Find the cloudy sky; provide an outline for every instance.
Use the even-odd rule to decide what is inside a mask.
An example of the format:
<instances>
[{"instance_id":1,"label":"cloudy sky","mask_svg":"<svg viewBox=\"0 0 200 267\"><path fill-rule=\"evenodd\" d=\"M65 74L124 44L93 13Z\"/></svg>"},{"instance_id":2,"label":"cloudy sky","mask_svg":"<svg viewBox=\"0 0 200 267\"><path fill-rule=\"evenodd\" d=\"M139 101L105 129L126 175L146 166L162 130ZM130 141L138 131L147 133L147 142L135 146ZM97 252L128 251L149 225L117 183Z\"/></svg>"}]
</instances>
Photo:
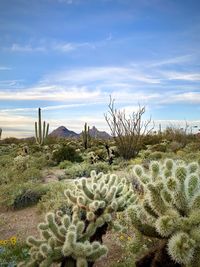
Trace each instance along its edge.
<instances>
[{"instance_id":1,"label":"cloudy sky","mask_svg":"<svg viewBox=\"0 0 200 267\"><path fill-rule=\"evenodd\" d=\"M191 125L200 124L200 0L48 0L7 0L0 2L0 126L3 130L3 137L10 136L22 137L34 135L34 122L37 117L37 108L41 107L43 111L43 118L49 122L52 130L59 126L63 125L72 130L80 132L85 121L91 126L95 125L101 130L109 130L103 115L108 111L109 95L116 99L116 107L124 109L129 113L137 109L138 104L146 106L145 118L151 116L155 123L161 122L163 126L168 123L181 124L187 120Z\"/></svg>"}]
</instances>

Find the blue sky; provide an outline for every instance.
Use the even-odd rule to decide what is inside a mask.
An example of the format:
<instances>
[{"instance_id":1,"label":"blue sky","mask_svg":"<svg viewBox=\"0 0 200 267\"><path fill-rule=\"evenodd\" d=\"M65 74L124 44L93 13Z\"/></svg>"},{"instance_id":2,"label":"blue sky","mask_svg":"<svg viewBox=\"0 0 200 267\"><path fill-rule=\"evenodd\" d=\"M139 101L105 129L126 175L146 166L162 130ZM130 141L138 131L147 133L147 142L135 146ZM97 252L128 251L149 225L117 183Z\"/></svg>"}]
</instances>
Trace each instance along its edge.
<instances>
[{"instance_id":1,"label":"blue sky","mask_svg":"<svg viewBox=\"0 0 200 267\"><path fill-rule=\"evenodd\" d=\"M78 132L82 130L85 120L90 126L95 125L101 130L109 130L104 118L106 112L110 94L115 98L117 107L126 110L127 114L138 109L138 104L146 106L145 118L152 117L156 124L162 123L163 127L170 123L178 125L183 125L186 119L191 125L200 125L200 7L200 2L195 0L69 0L8 0L0 2L0 125L3 129L3 137L10 136L22 137L34 135L34 122L37 117L37 108L41 107L45 118L50 124L51 131L61 125Z\"/></svg>"}]
</instances>

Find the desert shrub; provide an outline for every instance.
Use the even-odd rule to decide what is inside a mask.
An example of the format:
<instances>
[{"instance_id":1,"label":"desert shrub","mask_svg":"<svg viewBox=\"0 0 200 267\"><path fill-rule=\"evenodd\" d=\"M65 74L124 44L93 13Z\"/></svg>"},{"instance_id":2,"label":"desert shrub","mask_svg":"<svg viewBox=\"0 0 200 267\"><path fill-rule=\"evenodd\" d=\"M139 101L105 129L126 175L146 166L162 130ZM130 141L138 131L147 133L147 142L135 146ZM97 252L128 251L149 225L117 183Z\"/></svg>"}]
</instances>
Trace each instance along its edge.
<instances>
[{"instance_id":1,"label":"desert shrub","mask_svg":"<svg viewBox=\"0 0 200 267\"><path fill-rule=\"evenodd\" d=\"M13 158L9 155L2 155L4 156L0 156L0 168L2 168L10 166L13 164Z\"/></svg>"},{"instance_id":2,"label":"desert shrub","mask_svg":"<svg viewBox=\"0 0 200 267\"><path fill-rule=\"evenodd\" d=\"M157 151L162 152L166 152L167 148L167 144L164 142L161 143L152 145L150 145L148 146L148 150L152 152L156 152Z\"/></svg>"},{"instance_id":3,"label":"desert shrub","mask_svg":"<svg viewBox=\"0 0 200 267\"><path fill-rule=\"evenodd\" d=\"M74 189L75 186L73 182L66 182L62 181L64 182L57 182L52 184L49 188L48 192L44 195L41 198L38 204L37 205L38 211L41 213L45 213L50 211L54 211L61 210L64 212L66 212L69 208L69 204L66 200L66 198L64 195L64 191L67 189L71 190Z\"/></svg>"},{"instance_id":4,"label":"desert shrub","mask_svg":"<svg viewBox=\"0 0 200 267\"><path fill-rule=\"evenodd\" d=\"M65 175L66 173L67 178L72 179L74 179L80 177L89 177L92 170L95 170L97 173L102 172L106 173L112 168L107 164L109 163L100 162L99 162L92 164L85 163L77 164L79 163L74 164L70 167L65 170Z\"/></svg>"},{"instance_id":5,"label":"desert shrub","mask_svg":"<svg viewBox=\"0 0 200 267\"><path fill-rule=\"evenodd\" d=\"M54 163L51 158L51 153L38 152L36 153L30 157L29 164L32 167L34 167L40 170L41 170L46 167L50 166L54 166Z\"/></svg>"},{"instance_id":6,"label":"desert shrub","mask_svg":"<svg viewBox=\"0 0 200 267\"><path fill-rule=\"evenodd\" d=\"M120 156L127 160L128 160L137 156L139 152L143 147L143 142L145 135L149 133L152 129L147 130L149 125L151 120L146 121L142 121L143 116L145 112L145 107L139 107L137 112L133 112L129 117L124 110L116 109L114 105L114 100L110 97L109 109L108 114L105 114L105 118L111 131L116 146Z\"/></svg>"},{"instance_id":7,"label":"desert shrub","mask_svg":"<svg viewBox=\"0 0 200 267\"><path fill-rule=\"evenodd\" d=\"M65 169L72 166L74 164L72 162L68 160L65 160L59 163L59 168L61 169Z\"/></svg>"},{"instance_id":8,"label":"desert shrub","mask_svg":"<svg viewBox=\"0 0 200 267\"><path fill-rule=\"evenodd\" d=\"M17 267L17 265L20 261L25 260L26 260L29 258L28 247L26 244L18 243L18 240L17 243L14 245L8 245L0 247L0 266L3 267Z\"/></svg>"},{"instance_id":9,"label":"desert shrub","mask_svg":"<svg viewBox=\"0 0 200 267\"><path fill-rule=\"evenodd\" d=\"M42 195L46 194L49 189L48 190L48 185L44 185L32 183L30 182L21 184L12 182L14 183L12 183L2 186L1 185L0 205L0 206L4 207L17 209L26 207L35 204L41 199Z\"/></svg>"},{"instance_id":10,"label":"desert shrub","mask_svg":"<svg viewBox=\"0 0 200 267\"><path fill-rule=\"evenodd\" d=\"M64 145L63 146L55 151L54 151L52 159L58 164L63 161L66 160L73 162L81 162L82 160L82 158L78 152L76 152L75 148L71 147L73 146L68 146Z\"/></svg>"},{"instance_id":11,"label":"desert shrub","mask_svg":"<svg viewBox=\"0 0 200 267\"><path fill-rule=\"evenodd\" d=\"M162 142L162 134L148 134L144 136L143 143L145 145L154 145L158 144Z\"/></svg>"},{"instance_id":12,"label":"desert shrub","mask_svg":"<svg viewBox=\"0 0 200 267\"><path fill-rule=\"evenodd\" d=\"M150 160L158 160L162 158L164 154L163 152L156 151L152 153L148 156L149 161Z\"/></svg>"},{"instance_id":13,"label":"desert shrub","mask_svg":"<svg viewBox=\"0 0 200 267\"><path fill-rule=\"evenodd\" d=\"M184 146L182 144L176 141L171 141L173 142L169 143L167 147L168 151L176 152L182 148Z\"/></svg>"},{"instance_id":14,"label":"desert shrub","mask_svg":"<svg viewBox=\"0 0 200 267\"><path fill-rule=\"evenodd\" d=\"M192 142L188 144L184 147L183 151L187 153L191 153L192 151L192 153L200 151L200 142Z\"/></svg>"}]
</instances>

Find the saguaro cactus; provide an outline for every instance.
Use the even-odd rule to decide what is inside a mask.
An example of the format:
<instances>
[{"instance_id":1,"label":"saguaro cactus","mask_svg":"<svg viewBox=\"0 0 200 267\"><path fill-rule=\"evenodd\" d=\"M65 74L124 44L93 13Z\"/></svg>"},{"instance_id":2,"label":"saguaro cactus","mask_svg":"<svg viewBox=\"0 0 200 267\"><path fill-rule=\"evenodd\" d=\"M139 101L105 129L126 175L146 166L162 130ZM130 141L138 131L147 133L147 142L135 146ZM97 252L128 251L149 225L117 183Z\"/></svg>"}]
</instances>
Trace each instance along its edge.
<instances>
[{"instance_id":1,"label":"saguaro cactus","mask_svg":"<svg viewBox=\"0 0 200 267\"><path fill-rule=\"evenodd\" d=\"M127 184L125 179L121 179L114 175L105 175L101 173L97 175L94 170L91 173L91 178L84 178L77 180L75 191L66 190L65 194L67 198L67 202L71 203L72 215L62 214L62 212L52 213L48 213L46 216L46 222L39 224L40 238L29 237L27 241L29 246L31 246L30 252L31 258L28 262L24 262L18 265L20 266L32 267L48 267L55 262L60 263L62 267L91 267L95 261L103 255L107 253L107 247L102 244L102 237L106 232L109 227L117 227L112 220L112 214L117 211L122 211L135 200L132 190L129 184Z\"/></svg>"},{"instance_id":2,"label":"saguaro cactus","mask_svg":"<svg viewBox=\"0 0 200 267\"><path fill-rule=\"evenodd\" d=\"M49 126L49 122L46 126L46 122L44 120L43 124L43 128L42 125L41 112L41 108L39 108L38 111L38 122L35 122L35 135L36 143L40 145L43 145L45 140L48 136Z\"/></svg>"},{"instance_id":3,"label":"saguaro cactus","mask_svg":"<svg viewBox=\"0 0 200 267\"><path fill-rule=\"evenodd\" d=\"M1 141L2 132L2 128L0 128L0 139Z\"/></svg>"},{"instance_id":4,"label":"saguaro cactus","mask_svg":"<svg viewBox=\"0 0 200 267\"><path fill-rule=\"evenodd\" d=\"M175 161L168 159L164 163L158 162L152 162L148 171L139 165L134 167L134 175L140 183L143 188L144 195L141 201L131 207L129 211L134 227L145 236L156 238L160 239L160 247L157 248L153 257L152 252L136 262L136 266L143 266L140 262L146 262L145 266L173 266L196 267L200 267L200 180L200 169L198 163L193 163L187 164L182 161ZM153 264L159 257L160 265ZM150 258L151 254L151 262L147 262ZM171 265L168 264L171 260Z\"/></svg>"},{"instance_id":5,"label":"saguaro cactus","mask_svg":"<svg viewBox=\"0 0 200 267\"><path fill-rule=\"evenodd\" d=\"M89 132L89 125L88 127L86 122L84 125L84 130L82 132L82 142L85 149L87 149L89 146L91 138Z\"/></svg>"}]
</instances>

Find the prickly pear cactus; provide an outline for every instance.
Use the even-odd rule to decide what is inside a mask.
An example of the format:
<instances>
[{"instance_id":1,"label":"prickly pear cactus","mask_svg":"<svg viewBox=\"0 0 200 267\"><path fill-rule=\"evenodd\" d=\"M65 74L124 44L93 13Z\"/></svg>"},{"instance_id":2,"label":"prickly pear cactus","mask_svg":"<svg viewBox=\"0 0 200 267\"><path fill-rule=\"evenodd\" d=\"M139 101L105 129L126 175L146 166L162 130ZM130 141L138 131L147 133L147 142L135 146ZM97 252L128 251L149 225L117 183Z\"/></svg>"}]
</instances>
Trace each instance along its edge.
<instances>
[{"instance_id":1,"label":"prickly pear cactus","mask_svg":"<svg viewBox=\"0 0 200 267\"><path fill-rule=\"evenodd\" d=\"M182 161L175 161L168 159L164 163L158 162L151 162L149 170L145 170L143 167L138 165L134 167L133 171L135 176L143 188L144 195L138 203L128 210L135 228L139 230L144 236L155 237L166 241L166 246L168 254L174 261L182 266L195 267L200 266L200 186L200 169L198 164L196 162L188 164Z\"/></svg>"},{"instance_id":2,"label":"prickly pear cactus","mask_svg":"<svg viewBox=\"0 0 200 267\"><path fill-rule=\"evenodd\" d=\"M112 220L112 215L114 212L123 210L128 206L135 201L132 190L125 180L121 179L114 175L105 175L101 173L97 175L93 170L90 179L83 178L76 181L76 189L72 192L66 189L65 194L68 202L72 203L72 211L71 216L57 212L56 214L52 213L48 213L46 216L46 222L39 224L38 228L40 232L40 238L29 237L27 241L30 246L31 259L28 263L23 262L18 266L35 266L44 267L51 266L53 262L61 263L61 266L70 267L91 267L96 260L107 253L107 249L106 246L102 245L102 237L106 232L109 227L115 226Z\"/></svg>"}]
</instances>

